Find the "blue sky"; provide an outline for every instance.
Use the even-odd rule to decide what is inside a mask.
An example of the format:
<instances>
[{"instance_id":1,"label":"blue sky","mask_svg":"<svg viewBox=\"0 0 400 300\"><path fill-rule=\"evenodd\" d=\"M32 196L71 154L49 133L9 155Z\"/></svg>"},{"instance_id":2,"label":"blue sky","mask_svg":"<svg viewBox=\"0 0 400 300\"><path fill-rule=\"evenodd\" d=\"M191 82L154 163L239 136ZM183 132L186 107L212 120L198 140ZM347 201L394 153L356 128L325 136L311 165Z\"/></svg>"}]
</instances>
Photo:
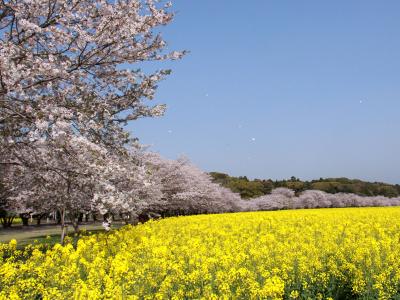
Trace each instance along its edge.
<instances>
[{"instance_id":1,"label":"blue sky","mask_svg":"<svg viewBox=\"0 0 400 300\"><path fill-rule=\"evenodd\" d=\"M287 178L293 175L302 179L312 179L322 177L346 177L400 184L400 1L256 1L175 0L173 5L177 14L173 23L161 30L171 49L185 49L191 51L183 60L165 64L173 70L173 74L160 84L155 103L166 103L168 108L165 116L157 119L144 119L130 123L129 128L140 141L168 158L175 158L183 154L204 170L226 172L232 175L246 175L251 178Z\"/></svg>"}]
</instances>

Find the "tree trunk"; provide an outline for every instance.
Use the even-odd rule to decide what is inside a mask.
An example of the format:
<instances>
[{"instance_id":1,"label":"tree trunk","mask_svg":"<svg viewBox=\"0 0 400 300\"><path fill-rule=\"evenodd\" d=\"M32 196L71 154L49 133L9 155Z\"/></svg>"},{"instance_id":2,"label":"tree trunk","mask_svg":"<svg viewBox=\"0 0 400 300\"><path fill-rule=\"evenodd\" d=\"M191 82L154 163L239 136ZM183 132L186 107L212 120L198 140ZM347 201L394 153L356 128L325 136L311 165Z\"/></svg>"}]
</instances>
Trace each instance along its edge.
<instances>
[{"instance_id":1,"label":"tree trunk","mask_svg":"<svg viewBox=\"0 0 400 300\"><path fill-rule=\"evenodd\" d=\"M29 226L29 215L25 214L21 214L19 215L22 221L23 226Z\"/></svg>"},{"instance_id":2,"label":"tree trunk","mask_svg":"<svg viewBox=\"0 0 400 300\"><path fill-rule=\"evenodd\" d=\"M79 224L75 222L72 222L73 227L74 231L74 233L78 233L79 231Z\"/></svg>"},{"instance_id":3,"label":"tree trunk","mask_svg":"<svg viewBox=\"0 0 400 300\"><path fill-rule=\"evenodd\" d=\"M67 226L65 224L65 209L64 207L61 211L60 216L61 217L60 220L62 232L61 233L61 240L60 242L63 246L64 244L64 239L65 239Z\"/></svg>"},{"instance_id":4,"label":"tree trunk","mask_svg":"<svg viewBox=\"0 0 400 300\"><path fill-rule=\"evenodd\" d=\"M29 226L29 218L22 217L21 219L22 219L23 226Z\"/></svg>"},{"instance_id":5,"label":"tree trunk","mask_svg":"<svg viewBox=\"0 0 400 300\"><path fill-rule=\"evenodd\" d=\"M75 233L78 233L79 229L79 225L81 224L80 219L81 221L81 216L84 216L81 213L77 212L70 212L69 214L69 218L73 227Z\"/></svg>"},{"instance_id":6,"label":"tree trunk","mask_svg":"<svg viewBox=\"0 0 400 300\"><path fill-rule=\"evenodd\" d=\"M3 217L1 218L0 218L2 226L4 227L2 228L10 228L12 225L14 218L15 217Z\"/></svg>"},{"instance_id":7,"label":"tree trunk","mask_svg":"<svg viewBox=\"0 0 400 300\"><path fill-rule=\"evenodd\" d=\"M71 222L75 233L78 233L79 231L79 218L78 218L75 216L74 215L72 219L71 217Z\"/></svg>"},{"instance_id":8,"label":"tree trunk","mask_svg":"<svg viewBox=\"0 0 400 300\"><path fill-rule=\"evenodd\" d=\"M46 214L40 214L36 215L36 225L39 226L41 225L41 221L44 217Z\"/></svg>"},{"instance_id":9,"label":"tree trunk","mask_svg":"<svg viewBox=\"0 0 400 300\"><path fill-rule=\"evenodd\" d=\"M56 212L56 216L54 217L56 217L56 221L58 225L61 225L62 221L61 220L61 215L60 211L57 210Z\"/></svg>"}]
</instances>

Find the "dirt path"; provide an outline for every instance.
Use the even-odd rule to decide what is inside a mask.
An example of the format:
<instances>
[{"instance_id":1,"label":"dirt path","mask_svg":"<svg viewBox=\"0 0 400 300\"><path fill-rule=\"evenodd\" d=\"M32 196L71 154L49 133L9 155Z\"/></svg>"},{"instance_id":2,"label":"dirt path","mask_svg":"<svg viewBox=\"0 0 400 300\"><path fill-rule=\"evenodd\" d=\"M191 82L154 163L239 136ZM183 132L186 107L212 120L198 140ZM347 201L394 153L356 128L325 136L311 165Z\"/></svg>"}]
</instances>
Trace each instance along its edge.
<instances>
[{"instance_id":1,"label":"dirt path","mask_svg":"<svg viewBox=\"0 0 400 300\"><path fill-rule=\"evenodd\" d=\"M0 243L6 243L15 238L20 246L26 245L32 243L36 240L39 242L43 242L48 240L50 242L57 242L59 239L61 233L61 229L59 225L51 224L46 224L38 226L34 225L24 227L20 225L15 225L14 227L7 229L0 229ZM83 224L80 226L80 230L92 231L97 232L104 230L101 223L93 223L89 224ZM122 224L113 224L112 226L113 230L122 226ZM73 229L72 226L68 226L68 233L73 233Z\"/></svg>"}]
</instances>

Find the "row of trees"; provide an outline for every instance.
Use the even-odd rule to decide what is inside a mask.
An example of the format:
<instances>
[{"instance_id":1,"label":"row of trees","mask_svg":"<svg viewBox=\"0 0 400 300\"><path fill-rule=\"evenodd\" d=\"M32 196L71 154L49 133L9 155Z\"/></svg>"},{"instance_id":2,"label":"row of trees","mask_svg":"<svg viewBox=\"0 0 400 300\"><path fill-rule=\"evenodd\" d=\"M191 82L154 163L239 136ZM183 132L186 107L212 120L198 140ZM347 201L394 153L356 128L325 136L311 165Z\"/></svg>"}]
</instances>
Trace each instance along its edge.
<instances>
[{"instance_id":1,"label":"row of trees","mask_svg":"<svg viewBox=\"0 0 400 300\"><path fill-rule=\"evenodd\" d=\"M229 188L233 191L240 194L243 198L252 198L268 194L270 194L272 190L281 187L288 188L294 190L297 195L306 190L318 190L333 194L338 193L350 193L362 196L373 196L400 197L400 185L394 185L378 182L367 182L355 179L341 178L330 178L307 181L303 181L295 177L285 180L262 180L258 179L250 180L244 176L236 177L230 176L227 174L216 172L211 172L210 174L215 182L217 182L224 186Z\"/></svg>"},{"instance_id":2,"label":"row of trees","mask_svg":"<svg viewBox=\"0 0 400 300\"><path fill-rule=\"evenodd\" d=\"M273 210L290 209L326 208L359 207L371 207L394 206L400 206L400 197L394 198L389 198L382 196L360 196L355 194L341 193L332 194L317 190L309 190L302 192L296 196L295 191L285 188L278 188L273 190L272 190L270 194L246 200L242 200L240 203L240 210L245 211Z\"/></svg>"},{"instance_id":3,"label":"row of trees","mask_svg":"<svg viewBox=\"0 0 400 300\"><path fill-rule=\"evenodd\" d=\"M102 154L99 149L90 148L92 144L83 143L79 148L76 155L82 165L78 174L75 170L76 160L70 165L68 160L69 156L59 156L56 161L40 161L41 168L26 168L19 165L9 167L3 179L2 193L8 196L2 197L1 212L3 226L10 226L13 217L34 215L38 218L58 211L61 218L61 227L65 227L65 220L69 220L73 226L77 230L83 214L117 215L127 222L136 222L141 215L154 214L164 216L237 211L240 200L240 196L212 181L210 176L193 165L186 159L171 160L165 159L156 153L146 152L139 149L132 149L125 158L108 156L97 161L97 156ZM58 162L64 171L60 173L51 168L46 168L49 163L53 166ZM44 147L44 159L48 157ZM83 157L77 153L87 153ZM76 149L68 148L70 153ZM66 173L70 177L62 177ZM76 140L72 145L77 145ZM105 161L105 165L99 164Z\"/></svg>"},{"instance_id":4,"label":"row of trees","mask_svg":"<svg viewBox=\"0 0 400 300\"><path fill-rule=\"evenodd\" d=\"M273 189L269 194L250 199L244 199L238 194L212 181L212 177L196 167L186 159L168 160L155 153L134 149L129 152L129 160L113 159L103 166L94 163L93 170L88 169L85 174L72 173L71 177L65 179L52 169L27 170L19 166L12 166L4 179L1 191L3 196L1 206L2 211L1 218L4 226L11 225L12 218L18 215L35 215L39 218L57 211L61 216L62 227L64 227L66 217L77 231L82 214L116 215L128 222L137 222L140 216L155 214L162 217L178 215L266 210L343 207L388 206L400 206L400 197L392 198L381 196L360 196L355 194L343 193L332 194L317 190L307 190L296 195L295 191L287 188ZM84 150L95 151L85 144ZM63 161L64 168L69 164L59 158L58 162ZM93 157L88 155L84 157L86 162Z\"/></svg>"}]
</instances>

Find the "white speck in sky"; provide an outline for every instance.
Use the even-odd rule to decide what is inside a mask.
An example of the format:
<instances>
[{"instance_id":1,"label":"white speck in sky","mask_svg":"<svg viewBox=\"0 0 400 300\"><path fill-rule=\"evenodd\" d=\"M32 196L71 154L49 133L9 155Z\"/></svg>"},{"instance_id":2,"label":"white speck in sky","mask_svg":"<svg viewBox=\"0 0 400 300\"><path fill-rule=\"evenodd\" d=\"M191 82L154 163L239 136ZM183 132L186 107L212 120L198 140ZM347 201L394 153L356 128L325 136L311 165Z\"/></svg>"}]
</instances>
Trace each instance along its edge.
<instances>
[{"instance_id":1,"label":"white speck in sky","mask_svg":"<svg viewBox=\"0 0 400 300\"><path fill-rule=\"evenodd\" d=\"M256 141L256 138L252 137L254 138L251 138L252 141Z\"/></svg>"},{"instance_id":2,"label":"white speck in sky","mask_svg":"<svg viewBox=\"0 0 400 300\"><path fill-rule=\"evenodd\" d=\"M172 132L172 130L168 130L168 133L171 134Z\"/></svg>"},{"instance_id":3,"label":"white speck in sky","mask_svg":"<svg viewBox=\"0 0 400 300\"><path fill-rule=\"evenodd\" d=\"M208 97L210 95L207 93L206 92L205 97Z\"/></svg>"},{"instance_id":4,"label":"white speck in sky","mask_svg":"<svg viewBox=\"0 0 400 300\"><path fill-rule=\"evenodd\" d=\"M363 102L363 100L360 100L360 104L364 103Z\"/></svg>"}]
</instances>

